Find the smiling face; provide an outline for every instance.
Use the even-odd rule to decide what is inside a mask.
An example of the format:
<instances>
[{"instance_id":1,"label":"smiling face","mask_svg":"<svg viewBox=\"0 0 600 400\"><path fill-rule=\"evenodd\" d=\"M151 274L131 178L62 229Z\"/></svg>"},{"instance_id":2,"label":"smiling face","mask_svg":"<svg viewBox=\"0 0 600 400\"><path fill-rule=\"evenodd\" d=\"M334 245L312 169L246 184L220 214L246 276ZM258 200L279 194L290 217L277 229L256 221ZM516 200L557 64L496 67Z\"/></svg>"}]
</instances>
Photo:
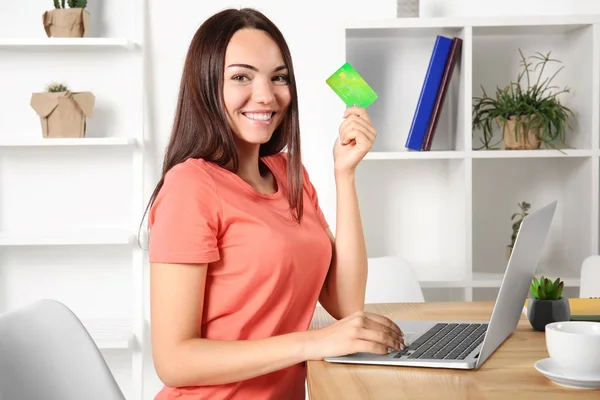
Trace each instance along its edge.
<instances>
[{"instance_id":1,"label":"smiling face","mask_svg":"<svg viewBox=\"0 0 600 400\"><path fill-rule=\"evenodd\" d=\"M223 95L228 121L237 140L250 144L262 144L268 142L272 135L283 119L290 103L291 96L288 84L288 72L277 44L264 31L255 29L242 29L235 33L228 44L225 56L225 62Z\"/></svg>"}]
</instances>

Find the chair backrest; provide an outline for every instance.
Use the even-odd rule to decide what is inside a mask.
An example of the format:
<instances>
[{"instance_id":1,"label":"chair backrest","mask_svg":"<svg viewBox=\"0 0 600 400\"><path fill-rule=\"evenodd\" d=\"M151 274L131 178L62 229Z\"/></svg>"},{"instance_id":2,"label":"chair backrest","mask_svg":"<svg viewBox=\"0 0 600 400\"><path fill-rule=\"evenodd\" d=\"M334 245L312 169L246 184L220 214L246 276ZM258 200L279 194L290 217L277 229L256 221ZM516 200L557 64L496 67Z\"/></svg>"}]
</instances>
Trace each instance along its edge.
<instances>
[{"instance_id":1,"label":"chair backrest","mask_svg":"<svg viewBox=\"0 0 600 400\"><path fill-rule=\"evenodd\" d=\"M412 268L403 258L394 256L369 258L368 263L368 275L365 300L365 303L413 302L424 302L424 296L420 285Z\"/></svg>"},{"instance_id":2,"label":"chair backrest","mask_svg":"<svg viewBox=\"0 0 600 400\"><path fill-rule=\"evenodd\" d=\"M589 256L583 261L580 274L580 293L579 297L600 297L600 256L596 255L592 256Z\"/></svg>"},{"instance_id":3,"label":"chair backrest","mask_svg":"<svg viewBox=\"0 0 600 400\"><path fill-rule=\"evenodd\" d=\"M73 312L60 302L52 300L40 300L28 306L0 315L0 399L5 400L126 400L97 346L83 325Z\"/></svg>"}]
</instances>

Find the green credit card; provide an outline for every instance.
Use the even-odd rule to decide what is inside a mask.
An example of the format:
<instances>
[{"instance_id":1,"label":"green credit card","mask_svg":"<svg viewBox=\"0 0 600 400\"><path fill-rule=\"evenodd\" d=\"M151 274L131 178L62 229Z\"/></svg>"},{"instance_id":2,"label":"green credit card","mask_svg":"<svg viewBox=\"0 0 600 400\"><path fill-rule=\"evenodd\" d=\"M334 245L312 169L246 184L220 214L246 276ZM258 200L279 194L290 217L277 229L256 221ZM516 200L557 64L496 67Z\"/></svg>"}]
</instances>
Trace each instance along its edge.
<instances>
[{"instance_id":1,"label":"green credit card","mask_svg":"<svg viewBox=\"0 0 600 400\"><path fill-rule=\"evenodd\" d=\"M357 106L362 108L366 108L372 104L378 97L377 93L370 87L362 77L349 63L346 63L327 79L326 82L342 100L348 106Z\"/></svg>"}]
</instances>

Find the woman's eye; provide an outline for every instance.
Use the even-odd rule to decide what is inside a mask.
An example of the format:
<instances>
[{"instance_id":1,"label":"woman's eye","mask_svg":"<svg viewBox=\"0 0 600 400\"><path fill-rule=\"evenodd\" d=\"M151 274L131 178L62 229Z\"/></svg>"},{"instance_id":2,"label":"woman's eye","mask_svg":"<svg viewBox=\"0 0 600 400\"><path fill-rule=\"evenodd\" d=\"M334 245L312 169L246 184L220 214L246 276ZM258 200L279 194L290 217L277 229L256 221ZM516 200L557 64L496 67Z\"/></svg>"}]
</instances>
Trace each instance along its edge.
<instances>
[{"instance_id":1,"label":"woman's eye","mask_svg":"<svg viewBox=\"0 0 600 400\"><path fill-rule=\"evenodd\" d=\"M240 82L244 81L248 79L246 76L241 75L237 75L232 77L233 80L240 81Z\"/></svg>"},{"instance_id":2,"label":"woman's eye","mask_svg":"<svg viewBox=\"0 0 600 400\"><path fill-rule=\"evenodd\" d=\"M280 75L273 78L274 82L275 81L288 83L289 81L289 77L286 75Z\"/></svg>"}]
</instances>

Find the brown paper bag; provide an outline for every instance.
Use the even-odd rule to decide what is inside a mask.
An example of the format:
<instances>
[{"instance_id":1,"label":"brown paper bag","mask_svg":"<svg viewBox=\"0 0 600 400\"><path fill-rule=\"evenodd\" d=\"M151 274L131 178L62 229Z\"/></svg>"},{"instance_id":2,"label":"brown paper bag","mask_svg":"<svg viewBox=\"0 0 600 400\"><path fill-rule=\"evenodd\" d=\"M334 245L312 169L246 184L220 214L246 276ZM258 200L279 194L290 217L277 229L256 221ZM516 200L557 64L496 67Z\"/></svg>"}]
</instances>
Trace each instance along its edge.
<instances>
[{"instance_id":1,"label":"brown paper bag","mask_svg":"<svg viewBox=\"0 0 600 400\"><path fill-rule=\"evenodd\" d=\"M68 91L66 92L49 92L33 93L30 104L39 116L41 124L43 137L48 138L81 138L85 137L86 131L86 117L93 117L93 110L95 102L95 96L90 92L81 92L73 93Z\"/></svg>"},{"instance_id":2,"label":"brown paper bag","mask_svg":"<svg viewBox=\"0 0 600 400\"><path fill-rule=\"evenodd\" d=\"M63 9L54 9L43 13L43 21L44 29L48 37L88 37L90 28L90 14L85 9L79 8L67 8Z\"/></svg>"}]
</instances>

